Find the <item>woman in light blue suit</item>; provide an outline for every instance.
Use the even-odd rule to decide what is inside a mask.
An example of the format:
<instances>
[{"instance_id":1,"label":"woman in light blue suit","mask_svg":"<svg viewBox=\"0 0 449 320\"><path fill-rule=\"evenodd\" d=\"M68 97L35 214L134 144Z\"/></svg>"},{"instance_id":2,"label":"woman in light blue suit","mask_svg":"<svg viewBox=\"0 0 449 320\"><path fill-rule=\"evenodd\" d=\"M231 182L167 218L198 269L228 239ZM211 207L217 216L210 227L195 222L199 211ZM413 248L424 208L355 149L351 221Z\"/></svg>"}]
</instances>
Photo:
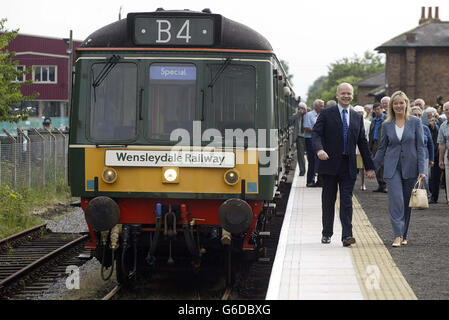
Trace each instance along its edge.
<instances>
[{"instance_id":1,"label":"woman in light blue suit","mask_svg":"<svg viewBox=\"0 0 449 320\"><path fill-rule=\"evenodd\" d=\"M409 114L410 110L410 103L408 97L402 91L397 91L391 97L388 109L388 115L382 126L382 131L381 140L377 151L373 161L377 171L384 163L384 179L386 180L388 189L388 208L394 234L394 241L392 245L396 247L407 244L407 235L410 221L411 209L409 206L410 195L417 178L421 179L425 178L424 153L424 142L422 125L419 119Z\"/></svg>"}]
</instances>

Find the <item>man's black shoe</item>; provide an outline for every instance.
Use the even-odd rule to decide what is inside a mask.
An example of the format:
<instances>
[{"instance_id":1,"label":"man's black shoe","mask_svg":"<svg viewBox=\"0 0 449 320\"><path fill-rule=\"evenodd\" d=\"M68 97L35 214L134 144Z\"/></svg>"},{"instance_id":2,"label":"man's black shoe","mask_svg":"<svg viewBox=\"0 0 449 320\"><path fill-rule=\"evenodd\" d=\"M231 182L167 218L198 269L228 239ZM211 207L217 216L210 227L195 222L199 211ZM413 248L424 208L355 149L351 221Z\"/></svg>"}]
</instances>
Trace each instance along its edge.
<instances>
[{"instance_id":1,"label":"man's black shoe","mask_svg":"<svg viewBox=\"0 0 449 320\"><path fill-rule=\"evenodd\" d=\"M378 188L378 189L373 190L373 192L386 192L386 190L382 188Z\"/></svg>"},{"instance_id":2,"label":"man's black shoe","mask_svg":"<svg viewBox=\"0 0 449 320\"><path fill-rule=\"evenodd\" d=\"M307 183L306 186L309 187L316 187L316 184L314 183Z\"/></svg>"},{"instance_id":3,"label":"man's black shoe","mask_svg":"<svg viewBox=\"0 0 449 320\"><path fill-rule=\"evenodd\" d=\"M351 244L355 244L356 242L355 238L351 237L347 237L342 240L342 242L344 247L347 247L351 245Z\"/></svg>"},{"instance_id":4,"label":"man's black shoe","mask_svg":"<svg viewBox=\"0 0 449 320\"><path fill-rule=\"evenodd\" d=\"M329 244L331 241L331 237L326 236L322 236L321 243L325 244Z\"/></svg>"},{"instance_id":5,"label":"man's black shoe","mask_svg":"<svg viewBox=\"0 0 449 320\"><path fill-rule=\"evenodd\" d=\"M388 190L386 189L382 189L381 192L386 193L388 193Z\"/></svg>"},{"instance_id":6,"label":"man's black shoe","mask_svg":"<svg viewBox=\"0 0 449 320\"><path fill-rule=\"evenodd\" d=\"M301 172L300 171L299 176L304 176L305 174L305 172Z\"/></svg>"}]
</instances>

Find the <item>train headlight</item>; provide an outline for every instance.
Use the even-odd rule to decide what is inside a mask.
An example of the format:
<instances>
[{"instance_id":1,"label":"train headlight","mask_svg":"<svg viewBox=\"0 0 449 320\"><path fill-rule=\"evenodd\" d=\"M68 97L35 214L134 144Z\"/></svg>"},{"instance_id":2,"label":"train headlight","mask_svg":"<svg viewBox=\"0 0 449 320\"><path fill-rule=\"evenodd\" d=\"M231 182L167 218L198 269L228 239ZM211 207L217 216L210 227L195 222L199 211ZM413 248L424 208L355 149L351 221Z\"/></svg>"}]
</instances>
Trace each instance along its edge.
<instances>
[{"instance_id":1,"label":"train headlight","mask_svg":"<svg viewBox=\"0 0 449 320\"><path fill-rule=\"evenodd\" d=\"M175 168L174 167L170 168L163 168L162 173L162 177L163 183L179 183L179 168Z\"/></svg>"},{"instance_id":2,"label":"train headlight","mask_svg":"<svg viewBox=\"0 0 449 320\"><path fill-rule=\"evenodd\" d=\"M103 171L102 176L102 180L106 183L110 184L114 183L117 179L118 176L116 170L112 168L105 168Z\"/></svg>"},{"instance_id":3,"label":"train headlight","mask_svg":"<svg viewBox=\"0 0 449 320\"><path fill-rule=\"evenodd\" d=\"M239 180L239 173L235 169L231 169L227 171L226 171L224 175L224 179L227 184L232 186L233 185L237 184Z\"/></svg>"}]
</instances>

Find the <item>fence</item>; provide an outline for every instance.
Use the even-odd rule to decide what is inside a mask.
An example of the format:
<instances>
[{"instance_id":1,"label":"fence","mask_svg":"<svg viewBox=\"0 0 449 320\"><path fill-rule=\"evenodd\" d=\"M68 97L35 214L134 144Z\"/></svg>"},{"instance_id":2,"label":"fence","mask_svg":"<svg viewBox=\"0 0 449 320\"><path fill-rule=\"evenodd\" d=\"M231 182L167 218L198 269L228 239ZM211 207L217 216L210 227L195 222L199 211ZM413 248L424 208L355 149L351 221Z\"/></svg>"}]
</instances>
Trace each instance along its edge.
<instances>
[{"instance_id":1,"label":"fence","mask_svg":"<svg viewBox=\"0 0 449 320\"><path fill-rule=\"evenodd\" d=\"M46 130L29 129L27 133L19 129L17 131L17 136L13 136L7 131L3 129L7 136L2 138L0 142L0 185L5 184L9 185L12 189L17 190L25 188L38 188L54 186L55 191L58 185L63 185L67 184L67 163L68 135L58 129Z\"/></svg>"}]
</instances>

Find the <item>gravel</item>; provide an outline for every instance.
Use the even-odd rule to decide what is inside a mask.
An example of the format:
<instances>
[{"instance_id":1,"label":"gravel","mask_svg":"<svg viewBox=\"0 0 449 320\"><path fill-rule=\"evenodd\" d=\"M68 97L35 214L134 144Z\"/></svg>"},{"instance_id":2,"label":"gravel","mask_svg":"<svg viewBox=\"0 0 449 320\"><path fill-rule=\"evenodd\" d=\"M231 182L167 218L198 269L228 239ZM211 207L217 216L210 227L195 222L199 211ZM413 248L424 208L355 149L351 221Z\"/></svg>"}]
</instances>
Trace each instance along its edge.
<instances>
[{"instance_id":1,"label":"gravel","mask_svg":"<svg viewBox=\"0 0 449 320\"><path fill-rule=\"evenodd\" d=\"M78 207L74 207L76 208L71 208L66 212L62 214L55 216L51 218L44 219L45 223L47 223L47 228L54 232L71 233L88 232L88 227L85 220L83 210Z\"/></svg>"},{"instance_id":2,"label":"gravel","mask_svg":"<svg viewBox=\"0 0 449 320\"><path fill-rule=\"evenodd\" d=\"M79 266L79 288L68 289L66 283L68 276L60 279L54 284L44 293L36 298L36 300L100 300L117 285L115 274L115 270L111 278L107 281L103 281L100 276L101 264L94 258ZM109 270L105 272L108 274Z\"/></svg>"},{"instance_id":3,"label":"gravel","mask_svg":"<svg viewBox=\"0 0 449 320\"><path fill-rule=\"evenodd\" d=\"M106 282L102 280L100 275L101 265L95 257L88 261L79 267L79 289L68 289L66 283L69 275L63 277L55 283L45 292L36 298L38 300L63 300L100 299L116 285L115 274ZM88 228L85 219L83 210L78 207L69 207L67 211L63 213L52 215L43 219L47 224L47 228L54 232L71 233L75 233L88 232ZM109 270L105 272L108 274Z\"/></svg>"}]
</instances>

